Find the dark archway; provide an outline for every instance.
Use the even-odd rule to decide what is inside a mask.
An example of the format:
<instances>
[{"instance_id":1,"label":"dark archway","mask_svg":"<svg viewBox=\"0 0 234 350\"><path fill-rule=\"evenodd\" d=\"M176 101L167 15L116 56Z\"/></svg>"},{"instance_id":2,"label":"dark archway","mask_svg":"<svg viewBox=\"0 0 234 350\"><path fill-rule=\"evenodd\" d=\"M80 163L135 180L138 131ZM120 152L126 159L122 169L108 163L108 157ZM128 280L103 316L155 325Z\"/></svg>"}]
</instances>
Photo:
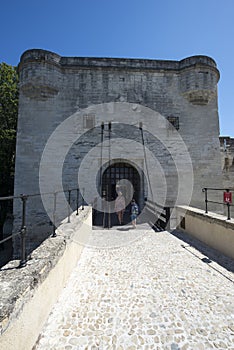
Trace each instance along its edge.
<instances>
[{"instance_id":1,"label":"dark archway","mask_svg":"<svg viewBox=\"0 0 234 350\"><path fill-rule=\"evenodd\" d=\"M104 172L102 176L102 197L105 197L109 201L114 201L117 196L116 187L119 181L125 179L131 182L132 186L133 186L134 192L133 196L138 203L139 203L141 186L140 185L140 176L136 168L130 164L125 162L116 162L109 166ZM128 201L129 194L127 190L123 185L120 189L123 194Z\"/></svg>"},{"instance_id":2,"label":"dark archway","mask_svg":"<svg viewBox=\"0 0 234 350\"><path fill-rule=\"evenodd\" d=\"M125 224L130 221L130 212L131 206L130 202L132 197L128 186L124 186L122 183L119 187L119 181L125 179L131 182L133 189L133 199L134 197L138 204L140 199L141 193L141 181L140 176L136 168L132 165L126 162L122 161L116 161L110 165L103 173L102 178L102 187L101 189L102 197L106 198L107 201L114 201L117 196L117 190L122 192L128 204L125 210L124 219ZM114 212L111 216L111 226L118 224L117 217Z\"/></svg>"},{"instance_id":3,"label":"dark archway","mask_svg":"<svg viewBox=\"0 0 234 350\"><path fill-rule=\"evenodd\" d=\"M129 186L125 186L123 183L119 184L119 181L125 179L131 182L133 189L133 197L139 205L143 200L143 180L138 171L136 167L129 163L125 161L117 160L114 161L112 160L110 165L106 167L106 163L103 167L101 171L101 184L100 191L101 197L107 201L112 203L111 207L112 213L110 219L107 212L106 214L101 213L97 213L96 218L94 221L94 225L99 226L108 226L107 221L111 222L110 226L118 225L117 215L113 210L113 204L117 196L117 191L121 191L126 199L126 203L129 203L125 209L124 220L124 224L130 222L130 211L131 207L130 202L132 197L132 193L129 189Z\"/></svg>"}]
</instances>

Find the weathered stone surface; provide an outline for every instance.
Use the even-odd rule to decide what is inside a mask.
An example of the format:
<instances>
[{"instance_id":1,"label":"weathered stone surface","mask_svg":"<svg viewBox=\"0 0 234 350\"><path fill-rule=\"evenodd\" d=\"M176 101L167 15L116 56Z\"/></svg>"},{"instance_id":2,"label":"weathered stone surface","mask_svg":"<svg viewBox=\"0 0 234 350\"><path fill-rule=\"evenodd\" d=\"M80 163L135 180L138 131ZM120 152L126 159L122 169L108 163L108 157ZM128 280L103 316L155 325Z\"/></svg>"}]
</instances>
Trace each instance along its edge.
<instances>
[{"instance_id":1,"label":"weathered stone surface","mask_svg":"<svg viewBox=\"0 0 234 350\"><path fill-rule=\"evenodd\" d=\"M0 287L1 291L0 296L0 334L4 333L11 323L14 322L22 311L24 307L33 297L37 289L47 277L63 256L66 247L69 246L74 239L74 235L70 233L71 229L75 226L77 231L90 211L88 207L84 211L80 211L79 221L74 213L74 220L69 224L62 224L63 230L58 228L57 233L57 237L53 238L51 237L45 240L38 248L34 250L30 256L26 266L22 268L18 268L19 264L19 260L13 260L0 269Z\"/></svg>"},{"instance_id":2,"label":"weathered stone surface","mask_svg":"<svg viewBox=\"0 0 234 350\"><path fill-rule=\"evenodd\" d=\"M152 185L154 198L160 203L173 206L178 196L182 205L185 199L178 195L179 188L178 179L182 180L182 192L185 196L188 179L186 152L191 158L195 186L187 185L187 191L193 187L192 206L203 207L204 198L200 190L204 187L220 187L222 182L221 177L217 96L217 85L219 74L214 60L205 56L196 56L177 61L134 59L62 57L54 53L43 50L29 50L23 54L19 65L20 79L20 93L16 161L15 194L26 193L40 193L39 178L43 181L43 171L49 175L44 187L48 192L78 187L78 175L82 174L80 181L85 189L85 200L89 203L97 196L100 188L98 171L104 172L108 163L108 134L105 128L103 143L103 154L101 160L101 123L112 122L111 161L124 161L136 168L140 176L139 205L144 206L144 197L152 197L147 179L146 165L139 128L139 122L143 122L150 180ZM29 199L27 205L27 227L29 234L27 249L30 251L43 241L52 230L48 217L53 211L53 197L51 196L49 209L44 207L40 196ZM20 228L21 206L17 201L14 206L15 229ZM66 206L58 210L57 222L66 216ZM50 158L42 164L42 155L45 150L51 154ZM49 138L57 133L52 147L46 148ZM14 240L15 254L19 251L19 242ZM170 125L172 121L177 124L175 128Z\"/></svg>"},{"instance_id":3,"label":"weathered stone surface","mask_svg":"<svg viewBox=\"0 0 234 350\"><path fill-rule=\"evenodd\" d=\"M222 163L223 179L223 187L227 189L229 188L234 189L234 138L231 138L227 136L222 136L224 137L220 137L221 158Z\"/></svg>"}]
</instances>

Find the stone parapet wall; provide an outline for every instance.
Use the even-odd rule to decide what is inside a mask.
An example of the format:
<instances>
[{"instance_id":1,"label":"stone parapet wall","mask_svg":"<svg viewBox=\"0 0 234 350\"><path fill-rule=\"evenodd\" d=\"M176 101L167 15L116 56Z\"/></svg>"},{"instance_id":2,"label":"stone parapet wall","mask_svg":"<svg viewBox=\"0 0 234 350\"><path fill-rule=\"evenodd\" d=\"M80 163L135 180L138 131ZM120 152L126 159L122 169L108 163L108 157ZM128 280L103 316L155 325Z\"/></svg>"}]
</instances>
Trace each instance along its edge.
<instances>
[{"instance_id":1,"label":"stone parapet wall","mask_svg":"<svg viewBox=\"0 0 234 350\"><path fill-rule=\"evenodd\" d=\"M56 96L59 92L60 81L64 84L61 74L86 70L101 70L107 73L111 71L117 73L122 74L126 78L128 74L135 72L142 75L142 73L149 74L159 73L168 74L177 74L179 81L179 89L186 99L193 104L197 105L206 105L212 98L216 96L216 86L219 79L219 72L213 59L206 56L194 56L186 58L180 61L141 59L113 58L70 57L62 57L52 52L34 49L27 51L21 56L21 60L19 66L21 91L28 97L36 99L47 99Z\"/></svg>"},{"instance_id":2,"label":"stone parapet wall","mask_svg":"<svg viewBox=\"0 0 234 350\"><path fill-rule=\"evenodd\" d=\"M210 212L206 214L203 210L186 206L179 206L176 208L177 212L177 225L180 230L185 232L198 239L202 242L215 249L225 255L230 257L234 260L234 219L227 220L227 216L219 215L215 213Z\"/></svg>"},{"instance_id":3,"label":"stone parapet wall","mask_svg":"<svg viewBox=\"0 0 234 350\"><path fill-rule=\"evenodd\" d=\"M65 67L66 66L71 66L88 67L92 66L97 67L115 67L119 68L123 67L143 69L151 69L178 70L194 66L195 65L201 65L213 68L215 69L218 77L219 77L219 71L218 73L216 62L211 58L207 56L199 55L186 58L179 61L171 60L159 60L151 59L133 58L135 59L127 58L113 58L109 57L104 58L98 57L63 57L53 52L41 49L31 49L33 50L28 50L22 54L20 62L19 69L22 69L22 64L30 62L48 62Z\"/></svg>"},{"instance_id":4,"label":"stone parapet wall","mask_svg":"<svg viewBox=\"0 0 234 350\"><path fill-rule=\"evenodd\" d=\"M4 266L0 271L0 286L1 290L0 301L0 339L1 349L14 350L31 350L53 305L56 301L72 270L76 265L85 244L88 240L92 227L92 211L91 207L86 207L82 212L81 210L78 217L74 212L71 217L71 223L67 223L67 219L57 230L57 237L47 239L31 254L31 258L28 262L26 267L17 270L19 261L13 261Z\"/></svg>"}]
</instances>

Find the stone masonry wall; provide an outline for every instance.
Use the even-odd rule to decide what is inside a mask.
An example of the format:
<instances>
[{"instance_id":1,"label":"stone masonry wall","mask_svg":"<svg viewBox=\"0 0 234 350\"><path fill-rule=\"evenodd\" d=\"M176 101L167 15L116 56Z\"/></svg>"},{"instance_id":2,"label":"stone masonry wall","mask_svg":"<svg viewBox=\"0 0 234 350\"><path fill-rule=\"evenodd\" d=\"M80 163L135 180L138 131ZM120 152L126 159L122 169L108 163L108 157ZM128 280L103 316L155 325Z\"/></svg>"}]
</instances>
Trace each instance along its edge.
<instances>
[{"instance_id":1,"label":"stone masonry wall","mask_svg":"<svg viewBox=\"0 0 234 350\"><path fill-rule=\"evenodd\" d=\"M223 136L219 138L221 139L220 140L221 157L222 163L223 183L223 187L226 188L230 188L234 189L234 139L229 137Z\"/></svg>"},{"instance_id":2,"label":"stone masonry wall","mask_svg":"<svg viewBox=\"0 0 234 350\"><path fill-rule=\"evenodd\" d=\"M19 66L20 81L19 118L17 140L15 194L26 193L41 193L40 181L44 182L44 189L52 191L77 186L79 174L83 174L82 185L85 189L86 201L90 201L95 197L93 188L90 184L94 182L91 172L101 169L108 160L108 134L105 128L103 148L103 160L100 159L101 123L112 122L112 160L126 160L136 168L140 168L146 177L146 167L138 125L143 122L145 137L145 145L148 151L148 166L155 198L160 203L174 206L178 192L186 194L186 187L188 177L185 153L190 154L195 185L187 190L192 192L191 204L197 207L203 207L203 195L201 191L203 187L221 186L221 162L219 146L219 127L217 103L217 85L219 74L214 60L205 56L196 56L177 61L134 59L62 57L54 53L43 50L30 50L23 53ZM48 211L39 196L28 206L27 221L29 231L28 244L31 250L50 233ZM15 226L20 215L20 207L16 204L14 209ZM141 196L150 194L149 184L145 181ZM43 156L51 151L52 156L42 162ZM178 178L183 178L184 185L180 188ZM61 219L66 215L61 208ZM53 140L52 145L48 144L48 140ZM183 204L183 194L179 204ZM181 169L178 176L178 163ZM95 179L98 193L98 181ZM89 160L83 165L87 156ZM57 173L61 174L59 181ZM175 128L170 126L174 122ZM122 137L122 142L117 142Z\"/></svg>"}]
</instances>

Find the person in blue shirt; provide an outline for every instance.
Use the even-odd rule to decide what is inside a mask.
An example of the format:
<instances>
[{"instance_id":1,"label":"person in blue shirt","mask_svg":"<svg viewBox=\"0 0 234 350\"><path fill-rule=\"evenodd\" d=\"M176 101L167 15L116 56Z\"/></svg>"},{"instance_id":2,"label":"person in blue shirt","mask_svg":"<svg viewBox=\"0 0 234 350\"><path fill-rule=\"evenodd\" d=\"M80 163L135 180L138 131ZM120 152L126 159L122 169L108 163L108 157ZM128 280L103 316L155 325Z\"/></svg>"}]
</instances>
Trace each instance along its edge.
<instances>
[{"instance_id":1,"label":"person in blue shirt","mask_svg":"<svg viewBox=\"0 0 234 350\"><path fill-rule=\"evenodd\" d=\"M136 219L139 212L139 209L137 204L134 199L132 199L131 204L131 221L134 229L135 227L136 229Z\"/></svg>"}]
</instances>

